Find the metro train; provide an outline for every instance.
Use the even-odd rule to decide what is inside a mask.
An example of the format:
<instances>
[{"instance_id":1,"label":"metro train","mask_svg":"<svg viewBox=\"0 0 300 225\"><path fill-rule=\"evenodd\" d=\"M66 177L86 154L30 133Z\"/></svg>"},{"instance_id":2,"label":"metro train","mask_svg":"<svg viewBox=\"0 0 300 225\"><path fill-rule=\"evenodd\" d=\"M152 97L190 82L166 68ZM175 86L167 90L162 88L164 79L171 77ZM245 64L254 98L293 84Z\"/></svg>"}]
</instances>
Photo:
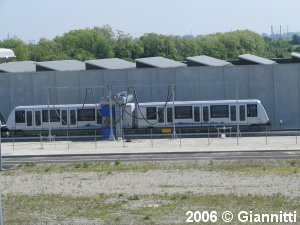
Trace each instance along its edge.
<instances>
[{"instance_id":1,"label":"metro train","mask_svg":"<svg viewBox=\"0 0 300 225\"><path fill-rule=\"evenodd\" d=\"M112 108L113 110L113 124L115 125L120 122L122 117L122 127L125 129L166 128L171 128L175 125L177 127L198 127L221 126L237 126L237 124L244 126L253 126L266 125L269 120L267 113L260 100L253 99L247 100L224 100L202 101L183 101L167 102L129 103L122 105L114 104ZM75 129L92 129L106 127L110 125L110 116L104 110L104 106L99 104L69 104L67 105L49 105L19 106L14 108L11 112L6 123L6 127L10 130L35 131L52 129L52 130Z\"/></svg>"}]
</instances>

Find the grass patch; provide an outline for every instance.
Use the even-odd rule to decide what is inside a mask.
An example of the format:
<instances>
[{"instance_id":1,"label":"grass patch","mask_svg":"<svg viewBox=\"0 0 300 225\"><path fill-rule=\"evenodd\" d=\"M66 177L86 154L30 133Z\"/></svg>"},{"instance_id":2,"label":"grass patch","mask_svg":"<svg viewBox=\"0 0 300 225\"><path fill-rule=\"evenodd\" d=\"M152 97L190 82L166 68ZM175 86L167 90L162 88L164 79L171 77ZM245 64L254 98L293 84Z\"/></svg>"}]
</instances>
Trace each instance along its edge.
<instances>
[{"instance_id":1,"label":"grass patch","mask_svg":"<svg viewBox=\"0 0 300 225\"><path fill-rule=\"evenodd\" d=\"M262 160L218 161L208 160L210 161L187 161L165 162L127 162L123 163L119 160L110 163L108 162L95 163L87 162L78 163L38 165L30 163L16 167L3 173L6 174L11 174L15 172L19 173L48 173L53 172L64 173L72 171L73 172L80 172L84 173L89 172L103 172L110 175L114 172L134 172L145 173L149 171L160 170L169 171L171 172L175 170L183 171L188 170L213 171L222 172L237 172L249 175L267 175L271 174L278 175L292 175L300 172L300 159L294 159L292 160Z\"/></svg>"},{"instance_id":2,"label":"grass patch","mask_svg":"<svg viewBox=\"0 0 300 225\"><path fill-rule=\"evenodd\" d=\"M53 195L39 195L35 196L17 195L8 195L4 196L4 224L35 224L43 222L50 218L57 224L63 221L70 221L78 219L84 221L93 220L100 221L105 224L144 224L143 221L148 224L185 224L186 216L186 211L190 210L193 211L215 210L219 212L226 210L230 210L235 214L242 210L251 210L255 213L264 213L279 212L280 210L291 211L295 211L299 210L300 196L292 199L279 194L270 196L250 195L245 196L229 195L204 195L187 193L185 194L141 195L131 200L139 200L139 207L128 207L128 201L111 195L100 195L88 197L77 197ZM154 207L149 206L147 202L156 202L158 206Z\"/></svg>"}]
</instances>

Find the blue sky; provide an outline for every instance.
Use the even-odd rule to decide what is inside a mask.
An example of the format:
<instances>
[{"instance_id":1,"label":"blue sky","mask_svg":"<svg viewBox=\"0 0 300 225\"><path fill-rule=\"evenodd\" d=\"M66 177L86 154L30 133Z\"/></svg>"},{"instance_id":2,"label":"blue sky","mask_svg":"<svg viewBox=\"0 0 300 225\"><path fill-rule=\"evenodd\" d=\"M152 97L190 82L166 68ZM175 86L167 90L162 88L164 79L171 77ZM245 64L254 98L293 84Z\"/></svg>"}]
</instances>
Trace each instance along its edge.
<instances>
[{"instance_id":1,"label":"blue sky","mask_svg":"<svg viewBox=\"0 0 300 225\"><path fill-rule=\"evenodd\" d=\"M4 39L8 37L16 36L27 42L32 39L37 41L41 38L46 38L51 39L58 35L59 36L71 30L97 26L109 25L115 30L120 30L130 34L135 37L151 32L169 35L182 35L191 34L193 35L232 31L239 29L248 29L260 33L270 33L272 24L275 32L279 32L280 25L282 25L282 31L286 32L287 28L291 31L300 31L300 24L297 20L300 10L300 0L180 0L128 0L124 1L120 0L67 0L0 0L0 40Z\"/></svg>"}]
</instances>

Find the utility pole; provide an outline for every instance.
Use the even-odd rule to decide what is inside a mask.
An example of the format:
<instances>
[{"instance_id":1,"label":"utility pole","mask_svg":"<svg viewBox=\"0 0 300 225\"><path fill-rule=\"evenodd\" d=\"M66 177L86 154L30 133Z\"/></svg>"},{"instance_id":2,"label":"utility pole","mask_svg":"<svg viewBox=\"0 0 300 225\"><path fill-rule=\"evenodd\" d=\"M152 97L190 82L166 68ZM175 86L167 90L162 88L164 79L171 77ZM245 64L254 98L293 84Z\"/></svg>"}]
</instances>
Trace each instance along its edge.
<instances>
[{"instance_id":1,"label":"utility pole","mask_svg":"<svg viewBox=\"0 0 300 225\"><path fill-rule=\"evenodd\" d=\"M109 86L109 104L110 108L109 106L110 115L109 113L110 117L110 131L109 140L111 141L115 141L115 138L113 130L113 116L112 107L113 109L112 104L112 86Z\"/></svg>"},{"instance_id":2,"label":"utility pole","mask_svg":"<svg viewBox=\"0 0 300 225\"><path fill-rule=\"evenodd\" d=\"M2 156L1 141L2 141L1 138L1 133L2 133L1 131L2 123L0 119L0 173L2 170ZM0 186L0 225L3 225L2 208L2 191Z\"/></svg>"}]
</instances>

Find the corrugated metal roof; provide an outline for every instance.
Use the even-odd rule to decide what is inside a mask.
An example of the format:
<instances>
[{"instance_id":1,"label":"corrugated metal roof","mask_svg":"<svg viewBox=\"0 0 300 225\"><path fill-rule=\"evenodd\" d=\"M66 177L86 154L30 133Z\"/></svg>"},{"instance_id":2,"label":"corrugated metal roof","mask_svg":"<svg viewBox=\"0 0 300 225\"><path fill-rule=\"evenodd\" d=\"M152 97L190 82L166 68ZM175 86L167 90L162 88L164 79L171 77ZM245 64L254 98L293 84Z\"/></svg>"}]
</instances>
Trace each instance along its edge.
<instances>
[{"instance_id":1,"label":"corrugated metal roof","mask_svg":"<svg viewBox=\"0 0 300 225\"><path fill-rule=\"evenodd\" d=\"M8 61L17 57L15 55L14 53L11 49L0 48L0 62L3 62Z\"/></svg>"},{"instance_id":2,"label":"corrugated metal roof","mask_svg":"<svg viewBox=\"0 0 300 225\"><path fill-rule=\"evenodd\" d=\"M189 61L193 61L192 62L200 65L211 66L221 66L232 65L231 63L226 61L211 57L205 55L201 55L199 56L187 57L186 60L188 61L188 65L189 65Z\"/></svg>"},{"instance_id":3,"label":"corrugated metal roof","mask_svg":"<svg viewBox=\"0 0 300 225\"><path fill-rule=\"evenodd\" d=\"M149 58L144 58L136 59L136 67L139 68L144 68L148 67L161 68L178 67L185 67L186 65L186 64L169 59L162 57L147 57Z\"/></svg>"},{"instance_id":4,"label":"corrugated metal roof","mask_svg":"<svg viewBox=\"0 0 300 225\"><path fill-rule=\"evenodd\" d=\"M61 61L52 61L38 62L34 63L36 64L36 71L70 71L85 70L85 63L82 62L77 60L63 60Z\"/></svg>"},{"instance_id":5,"label":"corrugated metal roof","mask_svg":"<svg viewBox=\"0 0 300 225\"><path fill-rule=\"evenodd\" d=\"M116 58L107 58L109 59L104 59L90 60L85 62L87 71L88 70L91 69L121 69L136 68L136 64L122 59Z\"/></svg>"},{"instance_id":6,"label":"corrugated metal roof","mask_svg":"<svg viewBox=\"0 0 300 225\"><path fill-rule=\"evenodd\" d=\"M258 64L262 64L267 65L275 64L276 62L272 60L267 59L265 58L250 54L242 54L244 55L240 55L238 58L243 60Z\"/></svg>"},{"instance_id":7,"label":"corrugated metal roof","mask_svg":"<svg viewBox=\"0 0 300 225\"><path fill-rule=\"evenodd\" d=\"M20 61L18 62L11 62L0 64L0 72L10 72L14 73L23 72L35 72L36 70L35 62L31 61Z\"/></svg>"},{"instance_id":8,"label":"corrugated metal roof","mask_svg":"<svg viewBox=\"0 0 300 225\"><path fill-rule=\"evenodd\" d=\"M292 58L295 58L300 59L300 53L292 52L294 53L291 53Z\"/></svg>"}]
</instances>

